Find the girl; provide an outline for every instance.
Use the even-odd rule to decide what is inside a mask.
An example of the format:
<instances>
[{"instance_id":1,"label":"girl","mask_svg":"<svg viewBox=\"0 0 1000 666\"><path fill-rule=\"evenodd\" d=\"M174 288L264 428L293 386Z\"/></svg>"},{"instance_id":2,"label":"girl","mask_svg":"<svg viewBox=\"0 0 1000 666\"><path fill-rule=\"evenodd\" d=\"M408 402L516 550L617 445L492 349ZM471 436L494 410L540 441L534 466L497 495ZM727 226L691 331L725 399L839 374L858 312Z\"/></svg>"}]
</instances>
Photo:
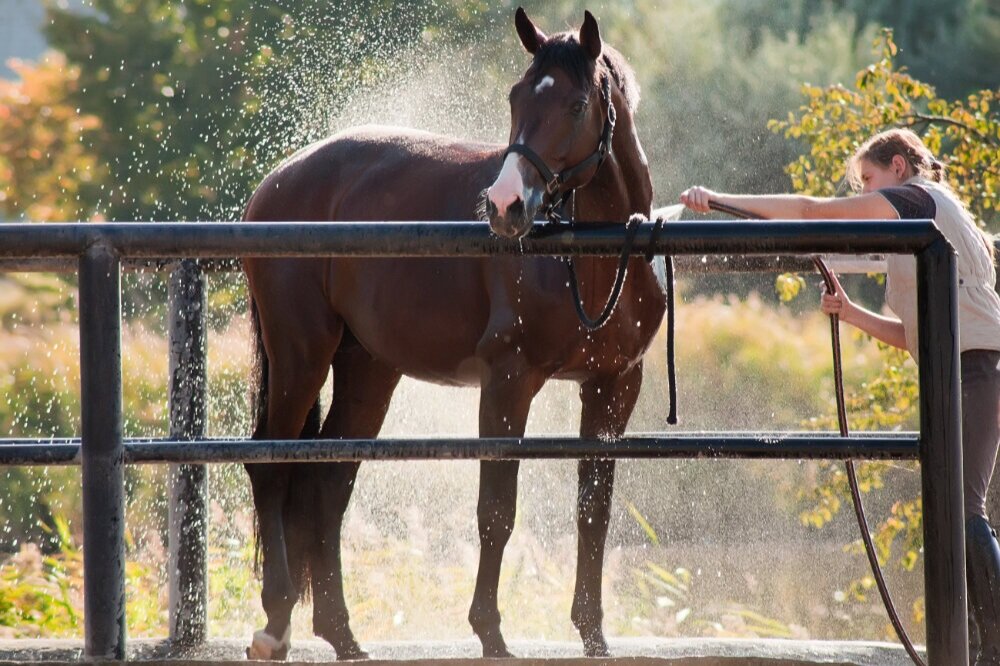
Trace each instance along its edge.
<instances>
[{"instance_id":1,"label":"girl","mask_svg":"<svg viewBox=\"0 0 1000 666\"><path fill-rule=\"evenodd\" d=\"M772 219L933 219L958 254L962 408L964 505L966 520L967 582L971 613L979 633L979 652L974 662L977 666L1000 665L1000 547L985 511L985 499L1000 444L1000 299L995 290L996 279L992 237L981 232L970 214L943 179L943 167L913 131L894 129L879 133L863 144L848 162L847 179L859 196L844 198L821 198L792 195L733 195L717 193L702 187L692 187L681 194L681 202L695 212L708 213L710 200L740 208ZM888 344L906 349L917 359L917 315L915 259L911 256L888 256L886 302L896 317L883 316L851 302L837 283L835 294L822 295L822 310Z\"/></svg>"}]
</instances>

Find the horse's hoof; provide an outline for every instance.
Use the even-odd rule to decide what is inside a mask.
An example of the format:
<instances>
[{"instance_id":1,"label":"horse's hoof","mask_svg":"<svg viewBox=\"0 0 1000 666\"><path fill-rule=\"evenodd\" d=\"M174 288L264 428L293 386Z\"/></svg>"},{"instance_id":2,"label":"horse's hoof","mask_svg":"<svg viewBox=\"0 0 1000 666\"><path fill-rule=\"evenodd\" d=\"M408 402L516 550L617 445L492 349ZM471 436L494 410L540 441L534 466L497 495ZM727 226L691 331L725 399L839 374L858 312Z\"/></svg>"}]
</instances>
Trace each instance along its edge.
<instances>
[{"instance_id":1,"label":"horse's hoof","mask_svg":"<svg viewBox=\"0 0 1000 666\"><path fill-rule=\"evenodd\" d=\"M585 647L585 656L589 658L607 658L611 656L608 646L606 645L601 645L589 647Z\"/></svg>"},{"instance_id":2,"label":"horse's hoof","mask_svg":"<svg viewBox=\"0 0 1000 666\"><path fill-rule=\"evenodd\" d=\"M346 633L348 637L338 636L317 632L317 636L327 641L334 650L338 661L348 661L365 660L369 659L368 653L362 649L348 629Z\"/></svg>"},{"instance_id":3,"label":"horse's hoof","mask_svg":"<svg viewBox=\"0 0 1000 666\"><path fill-rule=\"evenodd\" d=\"M369 659L369 654L365 651L355 642L351 641L350 643L339 647L335 647L336 656L338 661L352 661L365 660Z\"/></svg>"},{"instance_id":4,"label":"horse's hoof","mask_svg":"<svg viewBox=\"0 0 1000 666\"><path fill-rule=\"evenodd\" d=\"M487 650L485 647L483 653L483 658L488 659L512 659L516 657L506 649L494 650Z\"/></svg>"},{"instance_id":5,"label":"horse's hoof","mask_svg":"<svg viewBox=\"0 0 1000 666\"><path fill-rule=\"evenodd\" d=\"M584 641L584 648L585 656L589 658L597 657L600 658L606 658L611 656L608 646L603 636L596 636Z\"/></svg>"},{"instance_id":6,"label":"horse's hoof","mask_svg":"<svg viewBox=\"0 0 1000 666\"><path fill-rule=\"evenodd\" d=\"M354 648L356 649L350 650L337 651L337 661L361 661L369 659L369 654L359 647Z\"/></svg>"},{"instance_id":7,"label":"horse's hoof","mask_svg":"<svg viewBox=\"0 0 1000 666\"><path fill-rule=\"evenodd\" d=\"M489 639L482 638L483 650L483 657L487 659L514 658L513 654L509 652L502 637L498 637Z\"/></svg>"},{"instance_id":8,"label":"horse's hoof","mask_svg":"<svg viewBox=\"0 0 1000 666\"><path fill-rule=\"evenodd\" d=\"M246 649L247 660L284 661L287 657L290 646L289 638L290 636L290 631L286 630L285 634L280 641L262 630L254 633L251 646Z\"/></svg>"}]
</instances>

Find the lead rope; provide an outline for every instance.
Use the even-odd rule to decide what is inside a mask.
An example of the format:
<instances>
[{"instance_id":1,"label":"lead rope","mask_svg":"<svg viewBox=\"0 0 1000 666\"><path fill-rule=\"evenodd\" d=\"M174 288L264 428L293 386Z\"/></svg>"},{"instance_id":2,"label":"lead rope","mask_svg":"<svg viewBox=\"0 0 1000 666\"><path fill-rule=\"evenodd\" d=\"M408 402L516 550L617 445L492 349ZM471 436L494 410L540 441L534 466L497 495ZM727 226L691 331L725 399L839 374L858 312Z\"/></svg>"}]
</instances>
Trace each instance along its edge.
<instances>
[{"instance_id":1,"label":"lead rope","mask_svg":"<svg viewBox=\"0 0 1000 666\"><path fill-rule=\"evenodd\" d=\"M625 225L625 238L613 286L602 312L593 320L586 311L580 293L573 255L566 258L571 291L578 318L583 326L592 331L601 328L611 316L617 304L627 273L627 265L636 233L645 220L644 215L632 215ZM671 256L664 256L665 266L665 294L667 309L667 336L666 347L668 374L668 393L669 409L667 419L668 425L676 425L678 421L677 412L677 403L675 349L675 306L673 261ZM665 220L661 217L654 219L650 241L645 258L651 264L655 255L654 250ZM548 223L551 228L557 228L563 223L560 210L549 215ZM572 207L570 221L574 220L576 216L575 189L569 195Z\"/></svg>"},{"instance_id":2,"label":"lead rope","mask_svg":"<svg viewBox=\"0 0 1000 666\"><path fill-rule=\"evenodd\" d=\"M637 215L630 218L625 226L625 237L619 260L615 279L612 289L600 314L593 319L587 314L580 294L574 258L571 254L567 259L570 286L579 321L587 328L592 331L603 327L613 313L618 301L627 273L627 267L636 232L644 220L642 216Z\"/></svg>"},{"instance_id":3,"label":"lead rope","mask_svg":"<svg viewBox=\"0 0 1000 666\"><path fill-rule=\"evenodd\" d=\"M853 460L847 459L845 465L854 507L867 557L886 611L897 636L913 662L919 666L925 666L901 622L884 579L872 540L858 484ZM841 437L849 437L843 382L841 350L839 331L839 317L835 314L830 314L830 321L833 356L833 365L839 429ZM709 208L726 214L745 219L765 219L746 210L709 200ZM828 267L818 255L813 255L812 260L822 277L828 294L836 294L833 277Z\"/></svg>"}]
</instances>

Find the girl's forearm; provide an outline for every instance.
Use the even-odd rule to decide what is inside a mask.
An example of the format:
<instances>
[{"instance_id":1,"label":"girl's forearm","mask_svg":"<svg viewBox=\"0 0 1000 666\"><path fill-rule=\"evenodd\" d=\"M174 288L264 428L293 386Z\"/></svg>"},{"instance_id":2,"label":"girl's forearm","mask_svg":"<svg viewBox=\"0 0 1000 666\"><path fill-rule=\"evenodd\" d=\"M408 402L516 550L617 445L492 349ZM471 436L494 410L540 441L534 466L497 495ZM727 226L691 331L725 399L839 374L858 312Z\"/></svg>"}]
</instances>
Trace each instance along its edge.
<instances>
[{"instance_id":1,"label":"girl's forearm","mask_svg":"<svg viewBox=\"0 0 1000 666\"><path fill-rule=\"evenodd\" d=\"M901 321L897 319L880 315L855 305L852 309L843 311L840 316L841 320L856 327L875 338L885 343L902 349L906 348L905 330Z\"/></svg>"},{"instance_id":2,"label":"girl's forearm","mask_svg":"<svg viewBox=\"0 0 1000 666\"><path fill-rule=\"evenodd\" d=\"M807 219L811 210L815 209L822 200L800 195L741 195L719 194L712 198L720 203L740 208L763 218L778 219Z\"/></svg>"}]
</instances>

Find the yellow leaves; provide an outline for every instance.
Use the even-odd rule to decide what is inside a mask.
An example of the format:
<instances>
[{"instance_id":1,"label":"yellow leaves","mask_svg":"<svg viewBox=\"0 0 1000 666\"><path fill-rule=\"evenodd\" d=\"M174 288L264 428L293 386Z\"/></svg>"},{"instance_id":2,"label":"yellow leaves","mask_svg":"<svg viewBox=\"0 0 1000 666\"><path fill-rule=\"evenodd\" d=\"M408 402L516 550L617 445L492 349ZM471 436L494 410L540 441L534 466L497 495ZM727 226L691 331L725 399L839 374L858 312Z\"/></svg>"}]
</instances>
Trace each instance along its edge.
<instances>
[{"instance_id":1,"label":"yellow leaves","mask_svg":"<svg viewBox=\"0 0 1000 666\"><path fill-rule=\"evenodd\" d=\"M797 192L818 196L834 196L840 194L845 162L862 142L877 132L896 126L911 126L946 166L948 181L985 228L997 229L1000 225L1000 116L996 107L1000 89L978 91L964 100L951 101L938 98L933 87L912 77L893 63L898 52L890 31L884 31L875 42L875 54L881 58L857 73L853 90L838 84L823 88L810 85L801 86L804 103L797 112L789 112L787 119L768 122L768 128L787 137L804 141L808 148L811 163L800 158L785 167Z\"/></svg>"},{"instance_id":2,"label":"yellow leaves","mask_svg":"<svg viewBox=\"0 0 1000 666\"><path fill-rule=\"evenodd\" d=\"M85 136L99 128L99 120L95 116L80 115L70 102L70 95L75 91L79 74L78 68L68 66L62 53L50 52L38 63L12 62L11 66L19 78L15 81L0 81L0 161L0 211L11 217L22 217L38 221L75 220L90 217L78 209L79 182L75 174L89 174L84 182L91 181L99 168L94 158L85 148Z\"/></svg>"},{"instance_id":3,"label":"yellow leaves","mask_svg":"<svg viewBox=\"0 0 1000 666\"><path fill-rule=\"evenodd\" d=\"M636 521L647 536L651 543L658 546L660 542L657 534L654 529L645 518L632 501L626 502L626 507L629 512Z\"/></svg>"},{"instance_id":4,"label":"yellow leaves","mask_svg":"<svg viewBox=\"0 0 1000 666\"><path fill-rule=\"evenodd\" d=\"M784 273L777 277L775 283L775 290L782 302L789 302L794 299L805 285L805 282L801 275L794 273Z\"/></svg>"}]
</instances>

